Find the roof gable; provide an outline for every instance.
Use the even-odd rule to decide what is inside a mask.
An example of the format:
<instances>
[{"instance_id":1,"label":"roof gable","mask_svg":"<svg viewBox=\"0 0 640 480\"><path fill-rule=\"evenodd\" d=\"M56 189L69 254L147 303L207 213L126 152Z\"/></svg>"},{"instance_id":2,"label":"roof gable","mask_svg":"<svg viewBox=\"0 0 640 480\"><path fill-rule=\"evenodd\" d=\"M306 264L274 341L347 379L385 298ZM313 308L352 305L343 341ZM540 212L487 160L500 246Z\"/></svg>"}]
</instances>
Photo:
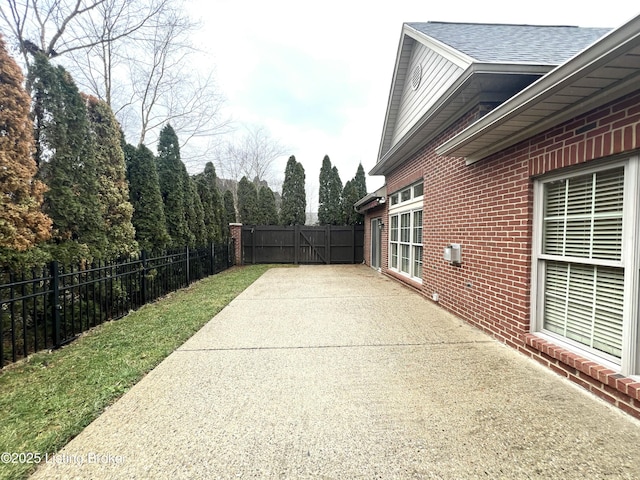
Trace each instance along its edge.
<instances>
[{"instance_id":1,"label":"roof gable","mask_svg":"<svg viewBox=\"0 0 640 480\"><path fill-rule=\"evenodd\" d=\"M482 98L482 93L488 93L492 102L502 102L527 86L578 51L594 42L610 30L561 26L557 27L519 25L467 24L430 22L404 24L401 35L387 107L377 163L371 174L385 174L391 166L396 165L427 142L453 120L453 116L462 114ZM409 88L417 63L423 69L422 78L428 79L420 84L419 89L430 89L427 94ZM408 96L417 98L408 102ZM415 60L421 57L430 61Z\"/></svg>"}]
</instances>

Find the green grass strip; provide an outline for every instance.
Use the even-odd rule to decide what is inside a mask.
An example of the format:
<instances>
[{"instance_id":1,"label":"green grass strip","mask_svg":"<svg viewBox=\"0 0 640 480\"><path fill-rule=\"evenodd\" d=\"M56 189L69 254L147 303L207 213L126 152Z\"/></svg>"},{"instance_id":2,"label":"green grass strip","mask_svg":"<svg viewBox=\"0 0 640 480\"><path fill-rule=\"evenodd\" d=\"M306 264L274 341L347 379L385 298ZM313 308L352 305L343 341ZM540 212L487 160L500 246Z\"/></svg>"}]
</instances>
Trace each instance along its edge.
<instances>
[{"instance_id":1,"label":"green grass strip","mask_svg":"<svg viewBox=\"0 0 640 480\"><path fill-rule=\"evenodd\" d=\"M182 290L175 292L152 304L147 305L119 320L106 323L92 330L62 349L37 354L0 374L0 452L35 452L42 455L58 451L145 375L196 332L240 293L271 267L266 264L234 268L202 280ZM0 479L22 479L35 469L35 465L0 462Z\"/></svg>"}]
</instances>

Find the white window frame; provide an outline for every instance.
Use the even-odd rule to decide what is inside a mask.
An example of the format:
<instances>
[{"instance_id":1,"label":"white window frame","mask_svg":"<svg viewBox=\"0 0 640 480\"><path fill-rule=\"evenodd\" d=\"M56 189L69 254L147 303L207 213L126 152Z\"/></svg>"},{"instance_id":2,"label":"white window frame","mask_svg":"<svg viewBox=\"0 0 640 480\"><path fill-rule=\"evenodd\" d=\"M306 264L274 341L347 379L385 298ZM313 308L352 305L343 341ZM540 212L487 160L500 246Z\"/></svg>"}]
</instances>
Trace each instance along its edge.
<instances>
[{"instance_id":1,"label":"white window frame","mask_svg":"<svg viewBox=\"0 0 640 480\"><path fill-rule=\"evenodd\" d=\"M416 247L420 247L422 253L419 263L423 265L422 258L424 254L423 246L424 224L424 212L422 215L422 234L420 239L420 243L414 242L414 232L417 227L414 225L415 219L415 212L419 211L423 212L423 193L414 197L415 192L421 190L414 187L422 185L422 181L412 184L390 195L389 219L388 223L390 231L389 235L388 260L388 268L392 271L408 278L415 282L422 283L422 278L414 275L415 271L414 266L416 262ZM409 225L404 228L408 228L408 242L402 240L402 216L409 214ZM403 271L403 265L402 246L408 247L409 253L407 271ZM393 240L392 230L393 220L394 216L397 218L397 240ZM395 263L393 253L395 245L397 249L397 259ZM420 273L422 277L424 268L422 267ZM402 201L403 194L407 200Z\"/></svg>"},{"instance_id":2,"label":"white window frame","mask_svg":"<svg viewBox=\"0 0 640 480\"><path fill-rule=\"evenodd\" d=\"M584 168L577 168L540 177L534 181L534 206L532 252L531 331L551 342L627 376L640 376L640 362L638 358L640 339L639 319L640 285L639 277L640 263L640 157L633 156L622 159L614 159ZM624 274L622 328L622 353L619 359L543 329L544 314L545 268L546 262L558 259L542 253L543 243L544 187L546 183L614 169L624 166L624 188L622 222L622 241L621 258L617 260L603 260L566 257L563 261L571 263L582 263L623 268Z\"/></svg>"}]
</instances>

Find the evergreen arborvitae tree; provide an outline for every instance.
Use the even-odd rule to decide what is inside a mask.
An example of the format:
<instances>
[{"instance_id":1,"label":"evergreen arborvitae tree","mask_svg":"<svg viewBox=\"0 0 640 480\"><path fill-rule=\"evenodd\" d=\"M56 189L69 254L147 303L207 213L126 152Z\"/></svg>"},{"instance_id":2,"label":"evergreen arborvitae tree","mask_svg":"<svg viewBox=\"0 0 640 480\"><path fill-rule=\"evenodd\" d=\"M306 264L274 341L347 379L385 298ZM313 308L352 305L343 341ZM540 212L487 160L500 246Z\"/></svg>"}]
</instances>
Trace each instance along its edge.
<instances>
[{"instance_id":1,"label":"evergreen arborvitae tree","mask_svg":"<svg viewBox=\"0 0 640 480\"><path fill-rule=\"evenodd\" d=\"M234 201L233 194L230 190L225 190L223 197L223 238L227 240L230 236L230 231L229 224L236 223L236 213Z\"/></svg>"},{"instance_id":2,"label":"evergreen arborvitae tree","mask_svg":"<svg viewBox=\"0 0 640 480\"><path fill-rule=\"evenodd\" d=\"M282 204L280 218L282 225L304 225L306 218L305 174L302 164L296 161L295 156L292 155L288 160L285 170L285 176L282 188Z\"/></svg>"},{"instance_id":3,"label":"evergreen arborvitae tree","mask_svg":"<svg viewBox=\"0 0 640 480\"><path fill-rule=\"evenodd\" d=\"M349 180L345 185L342 195L343 201L342 207L344 223L346 225L353 225L357 223L357 212L355 212L353 207L355 203L360 197L358 196L355 184L353 180Z\"/></svg>"},{"instance_id":4,"label":"evergreen arborvitae tree","mask_svg":"<svg viewBox=\"0 0 640 480\"><path fill-rule=\"evenodd\" d=\"M65 263L104 257L107 247L107 241L98 194L99 188L94 143L90 132L85 103L70 75L61 66L53 67L44 55L36 54L30 72L29 81L33 94L33 106L37 145L37 160L40 167L40 176L47 185L43 209L53 220L53 243L49 247L55 258Z\"/></svg>"},{"instance_id":5,"label":"evergreen arborvitae tree","mask_svg":"<svg viewBox=\"0 0 640 480\"><path fill-rule=\"evenodd\" d=\"M187 211L189 199L189 186L185 179L187 178L186 169L180 157L180 149L177 135L171 125L167 124L161 131L159 137L157 163L159 182L165 213L167 230L171 239L170 246L175 247L181 247L193 243L193 236L190 231L187 220Z\"/></svg>"},{"instance_id":6,"label":"evergreen arborvitae tree","mask_svg":"<svg viewBox=\"0 0 640 480\"><path fill-rule=\"evenodd\" d=\"M244 176L243 176L238 185L237 191L238 201L238 210L240 222L244 224L254 224L258 223L258 200L257 191L255 185Z\"/></svg>"},{"instance_id":7,"label":"evergreen arborvitae tree","mask_svg":"<svg viewBox=\"0 0 640 480\"><path fill-rule=\"evenodd\" d=\"M365 196L367 192L366 187L366 179L363 167L359 164L355 177L346 184L342 194L342 211L345 224L349 225L362 224L364 221L364 216L354 210L354 204L359 200Z\"/></svg>"},{"instance_id":8,"label":"evergreen arborvitae tree","mask_svg":"<svg viewBox=\"0 0 640 480\"><path fill-rule=\"evenodd\" d=\"M258 195L258 223L264 225L278 225L278 213L277 213L275 197L273 191L267 186L261 186Z\"/></svg>"},{"instance_id":9,"label":"evergreen arborvitae tree","mask_svg":"<svg viewBox=\"0 0 640 480\"><path fill-rule=\"evenodd\" d=\"M133 209L132 223L135 229L136 239L141 249L150 252L159 252L165 249L170 241L166 226L164 207L160 190L155 156L146 146L141 144L137 149L130 145L125 145L124 152L127 169L127 178L129 185L129 196Z\"/></svg>"},{"instance_id":10,"label":"evergreen arborvitae tree","mask_svg":"<svg viewBox=\"0 0 640 480\"><path fill-rule=\"evenodd\" d=\"M135 239L135 231L132 223L133 207L129 200L129 193L123 149L121 143L121 132L118 124L108 104L94 97L86 97L89 122L95 148L95 153L98 184L98 194L100 202L104 230L106 234L107 240L104 257L110 259L132 254L138 251L138 245Z\"/></svg>"},{"instance_id":11,"label":"evergreen arborvitae tree","mask_svg":"<svg viewBox=\"0 0 640 480\"><path fill-rule=\"evenodd\" d=\"M34 180L37 170L33 156L35 149L32 124L29 115L31 99L22 86L23 76L16 62L11 58L6 50L3 38L0 35L0 253L1 257L0 264L4 264L9 251L25 251L44 241L48 240L51 234L51 219L41 211L45 186L41 181Z\"/></svg>"},{"instance_id":12,"label":"evergreen arborvitae tree","mask_svg":"<svg viewBox=\"0 0 640 480\"><path fill-rule=\"evenodd\" d=\"M191 247L198 247L208 244L206 226L204 222L204 210L198 191L195 180L188 176L187 175L186 180L188 187L187 221L192 237L191 243L188 245Z\"/></svg>"},{"instance_id":13,"label":"evergreen arborvitae tree","mask_svg":"<svg viewBox=\"0 0 640 480\"><path fill-rule=\"evenodd\" d=\"M328 213L330 206L330 195L329 191L332 175L332 167L330 159L328 155L324 155L319 177L319 192L318 215L318 223L321 225L331 224L331 220Z\"/></svg>"},{"instance_id":14,"label":"evergreen arborvitae tree","mask_svg":"<svg viewBox=\"0 0 640 480\"><path fill-rule=\"evenodd\" d=\"M354 181L356 189L361 198L367 195L366 176L364 170L361 163L359 163L356 174L354 178Z\"/></svg>"},{"instance_id":15,"label":"evergreen arborvitae tree","mask_svg":"<svg viewBox=\"0 0 640 480\"><path fill-rule=\"evenodd\" d=\"M342 183L338 172L337 167L331 165L329 157L325 155L320 173L319 198L318 223L322 225L327 224L336 225L341 224L343 220L342 203Z\"/></svg>"},{"instance_id":16,"label":"evergreen arborvitae tree","mask_svg":"<svg viewBox=\"0 0 640 480\"><path fill-rule=\"evenodd\" d=\"M203 206L204 220L207 242L218 242L222 241L224 228L222 201L217 185L217 178L215 168L212 162L207 162L204 169L203 173L196 175L195 179L199 195Z\"/></svg>"},{"instance_id":17,"label":"evergreen arborvitae tree","mask_svg":"<svg viewBox=\"0 0 640 480\"><path fill-rule=\"evenodd\" d=\"M333 166L331 170L331 174L329 186L329 207L328 211L329 223L333 225L339 225L343 224L342 202L343 186L336 166Z\"/></svg>"}]
</instances>

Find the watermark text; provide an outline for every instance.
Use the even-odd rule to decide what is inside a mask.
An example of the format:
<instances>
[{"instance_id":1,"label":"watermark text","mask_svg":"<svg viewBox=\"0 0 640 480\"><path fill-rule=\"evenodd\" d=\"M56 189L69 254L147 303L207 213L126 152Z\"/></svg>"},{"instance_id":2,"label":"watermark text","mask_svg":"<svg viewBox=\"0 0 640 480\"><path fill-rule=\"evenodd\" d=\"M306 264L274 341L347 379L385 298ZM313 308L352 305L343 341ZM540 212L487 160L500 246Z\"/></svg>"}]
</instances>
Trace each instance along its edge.
<instances>
[{"instance_id":1,"label":"watermark text","mask_svg":"<svg viewBox=\"0 0 640 480\"><path fill-rule=\"evenodd\" d=\"M71 454L64 452L55 453L23 452L4 452L0 454L0 462L6 464L10 463L19 464L39 464L43 463L52 464L73 464L77 465L90 464L121 465L126 462L126 456L100 452L91 452L80 454Z\"/></svg>"}]
</instances>

